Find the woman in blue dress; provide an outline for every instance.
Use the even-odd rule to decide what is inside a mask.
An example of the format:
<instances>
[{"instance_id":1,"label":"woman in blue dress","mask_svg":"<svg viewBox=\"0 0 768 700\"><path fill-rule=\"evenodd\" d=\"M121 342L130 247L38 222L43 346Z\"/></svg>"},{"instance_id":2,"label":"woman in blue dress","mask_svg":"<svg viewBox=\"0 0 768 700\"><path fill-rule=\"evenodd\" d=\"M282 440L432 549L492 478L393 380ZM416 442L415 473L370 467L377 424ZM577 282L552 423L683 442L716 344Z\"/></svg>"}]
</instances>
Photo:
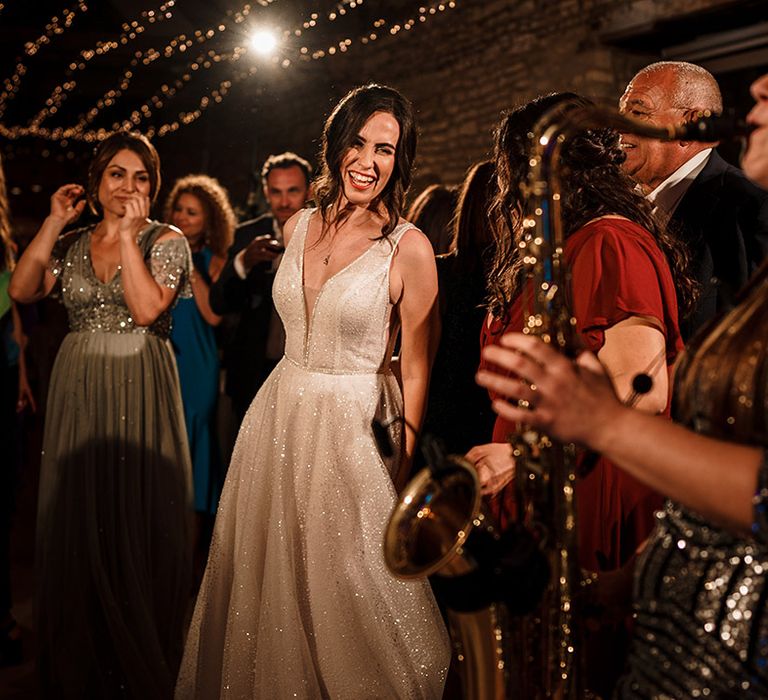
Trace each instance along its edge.
<instances>
[{"instance_id":1,"label":"woman in blue dress","mask_svg":"<svg viewBox=\"0 0 768 700\"><path fill-rule=\"evenodd\" d=\"M178 366L185 417L193 468L194 507L200 518L199 528L203 526L207 516L215 514L224 477L222 462L216 431L216 411L218 391L219 361L214 329L222 318L213 312L209 303L210 284L217 279L225 263L227 249L232 241L236 220L226 192L216 179L203 175L190 175L177 180L167 200L165 217L183 232L192 250L194 273L191 278L193 298L179 300L173 311L173 324L171 339Z\"/></svg>"}]
</instances>

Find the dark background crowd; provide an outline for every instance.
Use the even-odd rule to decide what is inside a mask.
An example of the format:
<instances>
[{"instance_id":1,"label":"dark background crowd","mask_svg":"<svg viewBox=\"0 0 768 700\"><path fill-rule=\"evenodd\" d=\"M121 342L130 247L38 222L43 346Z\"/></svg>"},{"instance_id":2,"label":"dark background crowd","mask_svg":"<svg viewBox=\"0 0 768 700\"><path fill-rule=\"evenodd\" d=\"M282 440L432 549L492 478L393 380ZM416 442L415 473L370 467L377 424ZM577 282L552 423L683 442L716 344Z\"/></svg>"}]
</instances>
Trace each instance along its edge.
<instances>
[{"instance_id":1,"label":"dark background crowd","mask_svg":"<svg viewBox=\"0 0 768 700\"><path fill-rule=\"evenodd\" d=\"M156 129L152 140L162 159L162 184L151 216L179 227L188 240L196 273L189 296L174 307L171 340L178 366L194 486L194 592L201 578L219 496L235 435L253 396L282 355L281 327L271 300L271 285L283 251L282 226L312 199L321 124L334 102L352 86L371 81L394 85L414 102L421 137L406 218L428 235L436 256L442 336L435 358L424 430L443 436L449 451L468 455L485 479L490 506L503 522L514 515L503 444L510 427L492 413L487 392L474 384L482 344L491 344L518 323L516 270L508 269L515 222L505 219L498 202L519 200L516 140L533 123L531 114L500 115L540 95L567 90L641 119L673 121L696 109L748 111L752 103L746 87L768 67L768 12L761 1L688 0L684 3L605 1L537 4L504 2L363 3L254 4L248 21L236 22L240 8L222 0L188 7L168 5L167 29L153 4L110 2L90 12L74 9L68 26L26 52L20 38L39 36L43 8L0 3L0 52L9 79L0 98L5 193L0 193L0 327L3 337L3 555L13 565L0 585L0 698L34 697L34 658L38 643L35 618L34 547L39 461L52 367L68 323L57 293L28 305L6 302L10 272L48 212L51 194L64 183L86 183L87 165L97 142L55 132L23 133L16 127L31 124L54 128L101 100L103 106L83 130L112 125L110 98L103 95L121 74L125 105L119 125ZM768 196L739 173L737 145L698 144L683 153L624 137L622 148L607 139L583 144L571 168L600 167L605 181L636 188L637 202L594 197L566 212L574 241L595 217L620 214L651 232L639 245L654 249L653 270L639 282L599 290L579 307L579 318L595 320L581 334L617 377L649 367L661 377L700 327L729 307L768 251ZM649 532L657 495L625 480L606 463L611 486L625 510L612 531L583 528L589 568L613 571L632 564L636 547ZM300 30L276 50L277 61L249 55L231 62L220 45L197 61L198 32L210 26L222 37L247 45L244 27L254 19ZM131 66L120 45L92 58L78 51L109 39L110 23L144 51L156 44L161 57ZM708 70L717 82L670 68L636 73L657 60L689 61ZM668 413L666 378L655 386L664 395L643 397L641 407L653 413ZM164 118L156 100L169 100L177 91L180 108L194 119ZM638 272L634 253L622 250L615 263L621 281ZM624 630L594 642L596 649L623 654ZM211 73L204 109L188 94L204 71ZM611 335L606 329L635 317L658 321ZM43 3L57 21L63 28L69 16L53 3ZM211 94L228 73L245 76ZM96 224L98 216L86 210L76 225ZM146 26L146 42L130 23L135 16ZM58 81L77 81L63 101ZM601 294L622 309L594 306ZM595 512L611 511L612 503L596 499ZM176 42L164 61L161 40ZM610 690L615 677L596 679ZM57 78L52 67L71 63ZM645 293L653 276L652 303ZM347 35L355 42L340 50Z\"/></svg>"}]
</instances>

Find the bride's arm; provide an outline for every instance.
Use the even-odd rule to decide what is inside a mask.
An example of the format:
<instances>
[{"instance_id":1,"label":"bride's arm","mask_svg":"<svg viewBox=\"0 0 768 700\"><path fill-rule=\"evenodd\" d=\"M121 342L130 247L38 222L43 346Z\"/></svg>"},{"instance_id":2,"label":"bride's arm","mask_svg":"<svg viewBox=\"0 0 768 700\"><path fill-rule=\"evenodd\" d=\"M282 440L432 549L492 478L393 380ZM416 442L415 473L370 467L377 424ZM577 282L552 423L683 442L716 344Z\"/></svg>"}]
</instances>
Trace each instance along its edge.
<instances>
[{"instance_id":1,"label":"bride's arm","mask_svg":"<svg viewBox=\"0 0 768 700\"><path fill-rule=\"evenodd\" d=\"M409 472L417 437L414 428L420 428L425 412L430 370L439 335L438 290L436 269L433 250L425 235L414 229L406 232L401 238L393 260L390 281L390 291L393 302L398 304L402 327L401 338L400 367L402 379L405 425L405 445L404 458L395 479L395 487L399 492L405 484Z\"/></svg>"}]
</instances>

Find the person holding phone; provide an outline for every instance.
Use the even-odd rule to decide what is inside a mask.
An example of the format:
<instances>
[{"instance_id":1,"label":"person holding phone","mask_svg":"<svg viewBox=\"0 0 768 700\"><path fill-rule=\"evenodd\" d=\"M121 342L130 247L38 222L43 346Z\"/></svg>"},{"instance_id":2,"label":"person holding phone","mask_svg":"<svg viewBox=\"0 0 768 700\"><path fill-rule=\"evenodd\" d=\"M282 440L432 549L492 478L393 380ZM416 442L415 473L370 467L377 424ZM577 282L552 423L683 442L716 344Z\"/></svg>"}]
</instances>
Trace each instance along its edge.
<instances>
[{"instance_id":1,"label":"person holding phone","mask_svg":"<svg viewBox=\"0 0 768 700\"><path fill-rule=\"evenodd\" d=\"M234 242L228 252L227 261L218 279L213 282L210 292L211 309L218 315L237 314L224 345L224 364L226 368L226 392L230 396L234 412L240 423L259 388L282 356L284 347L284 330L272 302L271 288L284 248L282 230L287 220L303 207L310 196L311 165L295 153L287 152L267 158L261 172L264 196L269 206L269 212L257 218L241 223L236 229Z\"/></svg>"}]
</instances>

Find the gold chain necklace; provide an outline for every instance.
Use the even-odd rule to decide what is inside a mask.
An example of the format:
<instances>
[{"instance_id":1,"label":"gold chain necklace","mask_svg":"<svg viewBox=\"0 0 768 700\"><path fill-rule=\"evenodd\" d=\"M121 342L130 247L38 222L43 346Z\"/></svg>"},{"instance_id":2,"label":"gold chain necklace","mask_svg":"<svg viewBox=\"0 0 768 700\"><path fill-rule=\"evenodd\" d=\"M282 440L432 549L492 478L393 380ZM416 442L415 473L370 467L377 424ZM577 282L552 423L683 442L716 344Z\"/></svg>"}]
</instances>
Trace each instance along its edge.
<instances>
[{"instance_id":1,"label":"gold chain necklace","mask_svg":"<svg viewBox=\"0 0 768 700\"><path fill-rule=\"evenodd\" d=\"M322 260L324 266L328 266L331 257L333 252L333 245L336 237L339 235L340 229L337 229L334 233L330 238L328 245L328 252ZM347 223L346 221L343 223Z\"/></svg>"},{"instance_id":2,"label":"gold chain necklace","mask_svg":"<svg viewBox=\"0 0 768 700\"><path fill-rule=\"evenodd\" d=\"M333 250L333 245L334 237L331 237L329 241L327 254L322 260L323 264L328 267ZM337 231L335 235L339 235Z\"/></svg>"}]
</instances>

